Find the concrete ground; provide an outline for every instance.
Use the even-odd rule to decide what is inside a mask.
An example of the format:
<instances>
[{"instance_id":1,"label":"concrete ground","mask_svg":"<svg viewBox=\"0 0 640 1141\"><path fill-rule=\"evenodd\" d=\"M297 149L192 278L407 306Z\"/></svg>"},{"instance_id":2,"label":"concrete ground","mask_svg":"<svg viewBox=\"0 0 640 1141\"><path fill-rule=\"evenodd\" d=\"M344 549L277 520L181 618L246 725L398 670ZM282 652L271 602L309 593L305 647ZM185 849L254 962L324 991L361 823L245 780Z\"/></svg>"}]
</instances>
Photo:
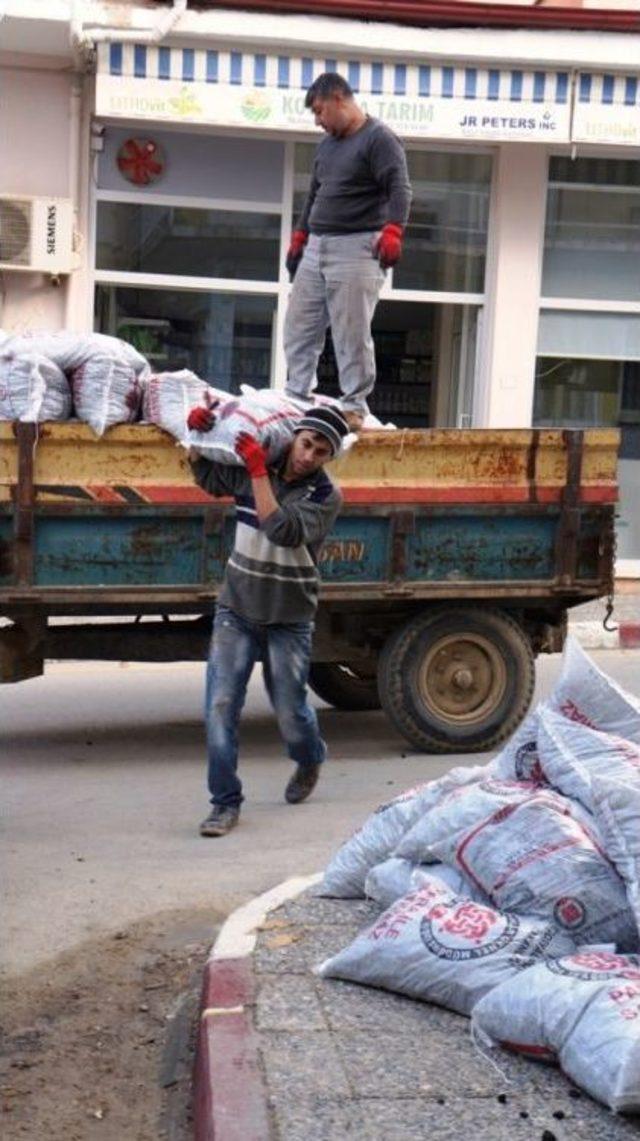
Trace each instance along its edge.
<instances>
[{"instance_id":1,"label":"concrete ground","mask_svg":"<svg viewBox=\"0 0 640 1141\"><path fill-rule=\"evenodd\" d=\"M50 664L44 677L0 689L0 777L3 787L1 856L4 875L2 966L13 974L47 961L87 939L173 909L210 907L216 918L288 876L315 872L362 816L395 791L446 770L455 759L411 754L381 713L346 715L317 703L332 758L311 801L296 807L285 805L282 792L293 768L283 752L258 671L252 680L241 735L241 772L247 797L240 827L222 841L201 839L197 824L207 814L202 717L203 669L199 664L156 665L97 663Z\"/></svg>"},{"instance_id":2,"label":"concrete ground","mask_svg":"<svg viewBox=\"0 0 640 1141\"><path fill-rule=\"evenodd\" d=\"M207 810L201 717L203 669L199 664L125 665L106 663L51 664L43 677L0 689L0 776L3 788L1 857L3 869L2 967L15 975L91 939L169 910L209 907L216 918L289 876L309 874L321 869L337 846L377 804L419 780L437 776L456 763L477 764L482 755L437 757L412 753L381 713L344 714L317 703L331 758L318 788L308 803L293 807L283 803L283 791L292 767L284 756L258 673L252 681L242 730L241 767L247 798L240 827L222 841L200 839L196 826ZM594 659L626 688L640 690L640 652L612 650L594 653ZM536 700L550 689L559 669L560 655L539 658Z\"/></svg>"}]
</instances>

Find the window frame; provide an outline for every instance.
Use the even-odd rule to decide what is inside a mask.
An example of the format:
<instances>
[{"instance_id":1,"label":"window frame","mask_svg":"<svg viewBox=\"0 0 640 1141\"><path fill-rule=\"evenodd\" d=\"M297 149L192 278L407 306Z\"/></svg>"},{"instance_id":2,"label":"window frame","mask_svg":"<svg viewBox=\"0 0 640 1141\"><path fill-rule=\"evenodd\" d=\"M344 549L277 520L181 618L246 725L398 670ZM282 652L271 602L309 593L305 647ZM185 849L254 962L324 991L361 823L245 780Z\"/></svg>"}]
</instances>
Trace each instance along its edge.
<instances>
[{"instance_id":1,"label":"window frame","mask_svg":"<svg viewBox=\"0 0 640 1141\"><path fill-rule=\"evenodd\" d=\"M543 294L541 279L539 303L539 312L545 309L564 309L578 311L633 313L640 314L640 298L637 302L604 298L584 298ZM552 182L550 176L551 161L555 158L573 158L571 150L554 149L549 152L547 170L547 197L545 205L545 231L546 227L549 191L552 186L560 189L581 190L587 191L601 187L609 192L628 193L630 188L625 186L592 183ZM580 158L606 159L612 161L629 161L629 155L617 150L613 154L608 147L605 152L596 148L584 148L580 147ZM541 255L541 274L544 257L544 234ZM640 158L637 165L640 171Z\"/></svg>"},{"instance_id":2,"label":"window frame","mask_svg":"<svg viewBox=\"0 0 640 1141\"><path fill-rule=\"evenodd\" d=\"M316 145L319 137L316 133L283 134L273 132L273 142L284 143L284 163L281 202L261 202L223 198L168 194L153 190L102 189L92 182L89 206L89 240L90 266L87 305L87 327L93 330L95 286L104 285L151 289L169 289L175 292L202 291L273 296L276 300L272 340L270 384L276 390L284 388L286 373L283 339L285 313L291 287L285 265L285 256L293 226L293 197L295 173L295 146L300 143ZM278 277L272 281L164 274L142 274L130 271L96 269L97 237L97 215L100 202L136 203L164 206L180 206L197 209L231 209L237 212L279 214L281 220ZM393 269L388 272L380 294L380 301L389 301L468 306L481 311L486 302L486 284L489 279L491 218L489 213L485 271L485 289L481 292L446 291L393 288ZM448 144L444 140L412 140L406 144L407 151L423 152L436 151L449 154L481 154L491 158L491 179L489 185L489 209L491 213L498 147L491 145Z\"/></svg>"}]
</instances>

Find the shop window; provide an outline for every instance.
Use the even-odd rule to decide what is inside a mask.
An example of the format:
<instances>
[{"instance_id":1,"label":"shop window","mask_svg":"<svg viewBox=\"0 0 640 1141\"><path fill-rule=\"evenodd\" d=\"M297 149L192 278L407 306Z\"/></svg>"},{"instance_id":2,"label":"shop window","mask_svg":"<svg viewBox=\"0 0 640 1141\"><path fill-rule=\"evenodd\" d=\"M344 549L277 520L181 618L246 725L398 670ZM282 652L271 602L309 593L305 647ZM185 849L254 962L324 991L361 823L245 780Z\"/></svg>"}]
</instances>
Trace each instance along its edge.
<instances>
[{"instance_id":1,"label":"shop window","mask_svg":"<svg viewBox=\"0 0 640 1141\"><path fill-rule=\"evenodd\" d=\"M640 161L590 158L569 159L551 158L550 164L541 295L548 297L564 297L640 301Z\"/></svg>"},{"instance_id":2,"label":"shop window","mask_svg":"<svg viewBox=\"0 0 640 1141\"><path fill-rule=\"evenodd\" d=\"M408 151L408 162L413 198L403 257L394 271L393 284L396 288L421 290L482 293L484 286L491 174L491 156L485 155Z\"/></svg>"},{"instance_id":3,"label":"shop window","mask_svg":"<svg viewBox=\"0 0 640 1141\"><path fill-rule=\"evenodd\" d=\"M97 215L96 267L101 270L274 281L278 279L278 262L280 235L280 214L231 211L142 203L99 201Z\"/></svg>"},{"instance_id":4,"label":"shop window","mask_svg":"<svg viewBox=\"0 0 640 1141\"><path fill-rule=\"evenodd\" d=\"M152 192L183 199L188 196L197 198L274 204L279 207L282 199L285 144L277 140L217 135L209 131L205 134L191 133L183 129L156 129L155 125L148 124L135 130L107 125L104 136L104 148L98 158L98 186L101 191L130 192L135 188L118 169L118 152L123 143L135 136L150 137L161 147L165 162L161 177L150 188ZM141 186L137 191L142 201L149 190Z\"/></svg>"},{"instance_id":5,"label":"shop window","mask_svg":"<svg viewBox=\"0 0 640 1141\"><path fill-rule=\"evenodd\" d=\"M619 494L619 512L617 526L619 558L637 560L640 554L640 510L638 504L638 487L640 483L640 315L608 313L548 311L541 314L538 343L533 424L542 427L619 427L621 434L618 470Z\"/></svg>"},{"instance_id":6,"label":"shop window","mask_svg":"<svg viewBox=\"0 0 640 1141\"><path fill-rule=\"evenodd\" d=\"M429 151L408 151L407 156L413 199L402 259L393 272L393 288L429 291L482 293L484 285L491 174L491 155ZM308 190L315 148L308 144L297 144L295 154L294 191L294 220L298 217Z\"/></svg>"},{"instance_id":7,"label":"shop window","mask_svg":"<svg viewBox=\"0 0 640 1141\"><path fill-rule=\"evenodd\" d=\"M241 382L260 387L269 387L273 331L276 297L258 297L249 295L192 291L184 292L97 285L95 301L95 327L97 331L121 337L140 350L148 359L154 371L172 371L188 368L217 388L238 393Z\"/></svg>"},{"instance_id":8,"label":"shop window","mask_svg":"<svg viewBox=\"0 0 640 1141\"><path fill-rule=\"evenodd\" d=\"M542 355L610 359L627 360L640 360L640 315L625 313L560 310L543 310L540 316L538 336L538 353Z\"/></svg>"},{"instance_id":9,"label":"shop window","mask_svg":"<svg viewBox=\"0 0 640 1141\"><path fill-rule=\"evenodd\" d=\"M625 366L622 362L568 358L559 360L553 357L538 357L536 367L536 384L534 410L534 425L539 426L587 427L617 426L622 383Z\"/></svg>"},{"instance_id":10,"label":"shop window","mask_svg":"<svg viewBox=\"0 0 640 1141\"><path fill-rule=\"evenodd\" d=\"M542 312L539 325L534 414L534 423L539 426L587 427L592 426L618 426L640 430L640 315L552 310Z\"/></svg>"}]
</instances>

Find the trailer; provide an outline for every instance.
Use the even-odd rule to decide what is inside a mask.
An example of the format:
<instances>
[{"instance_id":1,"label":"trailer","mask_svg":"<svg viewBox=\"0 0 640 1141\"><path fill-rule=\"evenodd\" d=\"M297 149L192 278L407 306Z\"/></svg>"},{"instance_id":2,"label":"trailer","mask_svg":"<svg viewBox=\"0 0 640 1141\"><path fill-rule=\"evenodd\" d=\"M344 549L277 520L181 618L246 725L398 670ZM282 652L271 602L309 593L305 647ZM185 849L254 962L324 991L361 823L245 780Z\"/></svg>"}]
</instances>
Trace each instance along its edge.
<instances>
[{"instance_id":1,"label":"trailer","mask_svg":"<svg viewBox=\"0 0 640 1141\"><path fill-rule=\"evenodd\" d=\"M336 707L354 711L380 707L411 746L430 753L490 749L513 732L528 710L534 686L536 654L562 649L568 608L613 592L617 430L405 430L364 432L355 447L328 468L344 494L344 507L321 553L321 588L309 684L320 697ZM0 423L0 681L18 682L41 674L47 659L169 661L205 659L218 590L232 543L235 516L232 503L210 498L194 484L184 450L162 430L148 424L120 425L97 440L89 426L72 421L55 424Z\"/></svg>"}]
</instances>

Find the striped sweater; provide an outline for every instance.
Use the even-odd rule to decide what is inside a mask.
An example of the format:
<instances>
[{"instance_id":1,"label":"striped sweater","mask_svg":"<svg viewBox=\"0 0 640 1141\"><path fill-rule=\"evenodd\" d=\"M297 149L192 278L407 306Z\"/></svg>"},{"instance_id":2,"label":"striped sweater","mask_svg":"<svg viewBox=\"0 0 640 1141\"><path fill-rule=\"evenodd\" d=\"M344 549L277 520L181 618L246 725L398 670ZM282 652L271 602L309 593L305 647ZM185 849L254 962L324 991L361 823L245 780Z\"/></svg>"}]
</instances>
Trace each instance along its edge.
<instances>
[{"instance_id":1,"label":"striped sweater","mask_svg":"<svg viewBox=\"0 0 640 1141\"><path fill-rule=\"evenodd\" d=\"M317 563L321 545L334 524L342 502L341 494L322 468L311 477L295 481L284 481L280 469L269 469L270 481L279 506L261 525L258 520L250 479L244 467L222 464L200 458L191 463L195 481L212 496L233 496L236 503L236 530L234 547L228 562L219 601L247 620L261 624L289 623L312 620L316 611L319 582Z\"/></svg>"}]
</instances>

